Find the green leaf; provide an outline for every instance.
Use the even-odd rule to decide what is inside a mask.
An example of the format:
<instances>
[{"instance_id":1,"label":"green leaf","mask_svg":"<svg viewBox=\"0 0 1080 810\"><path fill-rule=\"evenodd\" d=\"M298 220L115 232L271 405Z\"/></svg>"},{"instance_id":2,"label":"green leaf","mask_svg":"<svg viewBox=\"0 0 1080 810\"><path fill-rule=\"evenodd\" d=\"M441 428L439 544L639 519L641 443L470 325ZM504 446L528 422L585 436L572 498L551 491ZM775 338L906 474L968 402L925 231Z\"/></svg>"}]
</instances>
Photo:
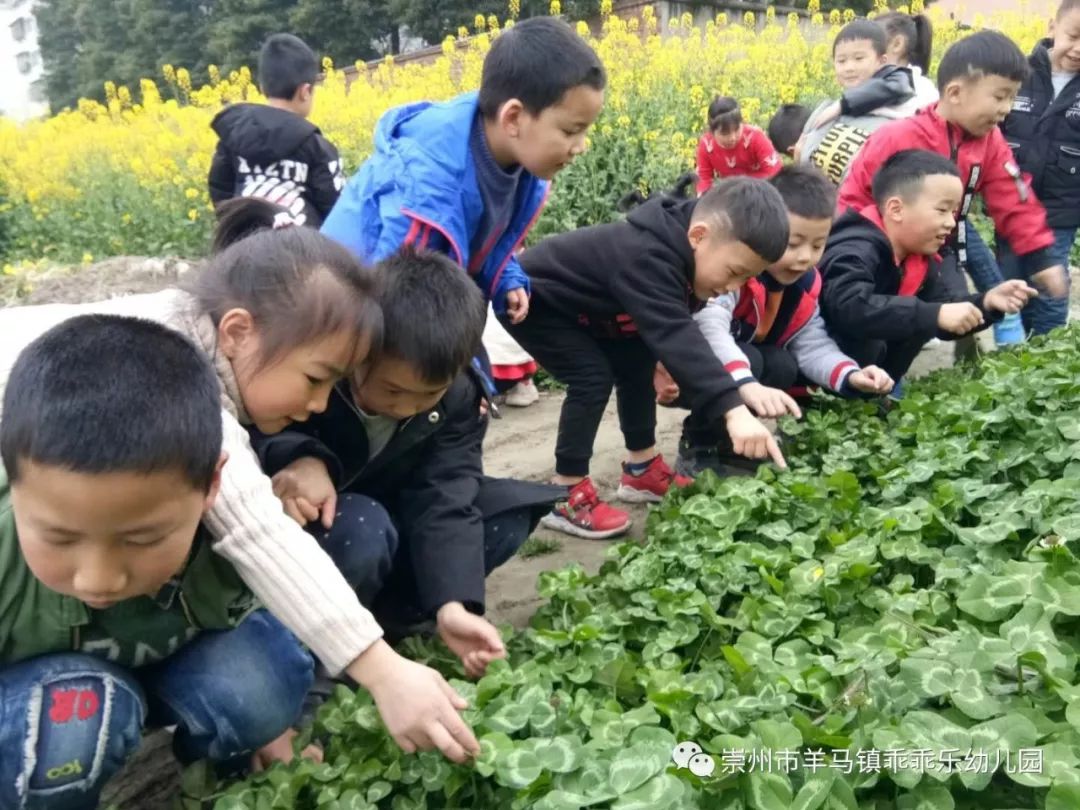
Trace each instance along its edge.
<instances>
[{"instance_id":1,"label":"green leaf","mask_svg":"<svg viewBox=\"0 0 1080 810\"><path fill-rule=\"evenodd\" d=\"M955 809L955 803L951 794L947 788L943 786L923 783L910 792L900 796L897 801L897 810L951 810Z\"/></svg>"},{"instance_id":2,"label":"green leaf","mask_svg":"<svg viewBox=\"0 0 1080 810\"><path fill-rule=\"evenodd\" d=\"M802 746L803 742L802 736L797 728L790 723L764 719L755 721L750 724L751 730L758 736L766 750L775 751L797 750Z\"/></svg>"},{"instance_id":3,"label":"green leaf","mask_svg":"<svg viewBox=\"0 0 1080 810\"><path fill-rule=\"evenodd\" d=\"M1080 807L1080 784L1053 784L1046 797L1045 810L1075 810Z\"/></svg>"},{"instance_id":4,"label":"green leaf","mask_svg":"<svg viewBox=\"0 0 1080 810\"><path fill-rule=\"evenodd\" d=\"M543 768L554 773L569 773L577 768L583 752L583 743L579 737L571 735L564 735L538 741L535 753Z\"/></svg>"},{"instance_id":5,"label":"green leaf","mask_svg":"<svg viewBox=\"0 0 1080 810\"><path fill-rule=\"evenodd\" d=\"M511 752L496 765L496 778L502 784L512 788L523 788L529 785L537 779L543 771L543 766L536 754L530 751L518 749Z\"/></svg>"},{"instance_id":6,"label":"green leaf","mask_svg":"<svg viewBox=\"0 0 1080 810\"><path fill-rule=\"evenodd\" d=\"M655 776L643 785L635 790L622 796L612 804L611 810L660 810L679 806L685 793L684 783L679 779L671 774L665 772Z\"/></svg>"},{"instance_id":7,"label":"green leaf","mask_svg":"<svg viewBox=\"0 0 1080 810\"><path fill-rule=\"evenodd\" d=\"M628 793L643 784L666 767L671 757L670 749L665 751L649 743L640 743L632 746L617 754L611 765L608 778L611 788L620 795Z\"/></svg>"},{"instance_id":8,"label":"green leaf","mask_svg":"<svg viewBox=\"0 0 1080 810\"><path fill-rule=\"evenodd\" d=\"M515 732L523 728L529 723L534 707L529 705L517 703L508 703L484 719L484 725L493 731L507 733Z\"/></svg>"},{"instance_id":9,"label":"green leaf","mask_svg":"<svg viewBox=\"0 0 1080 810\"><path fill-rule=\"evenodd\" d=\"M816 810L825 804L832 790L833 783L837 777L836 771L830 768L813 771L796 794L790 810Z\"/></svg>"},{"instance_id":10,"label":"green leaf","mask_svg":"<svg viewBox=\"0 0 1080 810\"><path fill-rule=\"evenodd\" d=\"M790 808L793 797L793 790L789 779L785 774L768 771L754 771L741 775L740 780L743 787L743 795L748 807L754 810L786 810Z\"/></svg>"},{"instance_id":11,"label":"green leaf","mask_svg":"<svg viewBox=\"0 0 1080 810\"><path fill-rule=\"evenodd\" d=\"M1027 598L1028 590L1024 582L1011 578L1002 578L994 579L984 574L976 574L960 594L956 598L956 604L959 609L983 621L996 621L1004 618L1012 613L1013 609Z\"/></svg>"}]
</instances>

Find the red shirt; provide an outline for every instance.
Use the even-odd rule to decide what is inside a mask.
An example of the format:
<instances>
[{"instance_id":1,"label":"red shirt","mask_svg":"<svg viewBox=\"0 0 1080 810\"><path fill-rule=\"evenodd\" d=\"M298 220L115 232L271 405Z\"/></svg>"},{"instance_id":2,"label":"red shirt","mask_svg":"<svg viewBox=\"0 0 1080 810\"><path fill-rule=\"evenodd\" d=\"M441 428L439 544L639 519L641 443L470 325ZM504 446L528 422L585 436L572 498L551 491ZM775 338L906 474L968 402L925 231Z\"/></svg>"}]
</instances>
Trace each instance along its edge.
<instances>
[{"instance_id":1,"label":"red shirt","mask_svg":"<svg viewBox=\"0 0 1080 810\"><path fill-rule=\"evenodd\" d=\"M965 191L975 171L974 191L981 195L997 230L1008 242L1013 251L1020 256L1043 250L1053 244L1054 237L1047 225L1045 210L1032 191L1027 177L1021 174L1008 144L997 127L984 137L976 138L940 117L936 104L921 110L913 117L890 123L876 130L859 151L849 166L849 172L839 188L838 213L842 214L851 207L860 212L873 205L872 180L878 168L890 157L901 150L924 149L955 159Z\"/></svg>"},{"instance_id":2,"label":"red shirt","mask_svg":"<svg viewBox=\"0 0 1080 810\"><path fill-rule=\"evenodd\" d=\"M697 189L699 194L710 188L715 179L741 175L767 179L779 173L783 162L765 133L759 128L744 124L738 141L733 148L727 149L719 144L711 133L704 134L700 140L697 152L697 171L699 179Z\"/></svg>"}]
</instances>

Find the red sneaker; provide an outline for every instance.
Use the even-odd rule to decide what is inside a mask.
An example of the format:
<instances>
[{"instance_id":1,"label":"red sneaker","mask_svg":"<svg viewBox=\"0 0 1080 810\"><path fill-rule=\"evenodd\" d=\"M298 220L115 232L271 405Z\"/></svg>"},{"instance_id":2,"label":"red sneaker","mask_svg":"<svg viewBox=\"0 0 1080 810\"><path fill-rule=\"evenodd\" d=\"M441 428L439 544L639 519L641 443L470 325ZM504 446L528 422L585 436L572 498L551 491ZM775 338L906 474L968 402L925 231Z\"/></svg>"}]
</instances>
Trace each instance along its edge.
<instances>
[{"instance_id":1,"label":"red sneaker","mask_svg":"<svg viewBox=\"0 0 1080 810\"><path fill-rule=\"evenodd\" d=\"M623 472L616 498L624 502L633 503L655 503L661 501L671 486L684 487L693 482L692 478L676 474L664 461L661 455L657 455L641 475L633 475L627 472L627 464L623 463Z\"/></svg>"},{"instance_id":2,"label":"red sneaker","mask_svg":"<svg viewBox=\"0 0 1080 810\"><path fill-rule=\"evenodd\" d=\"M600 499L590 479L587 477L569 490L567 500L558 503L552 511L541 519L541 524L550 529L589 539L604 539L625 533L631 524L630 516L625 512L611 506Z\"/></svg>"}]
</instances>

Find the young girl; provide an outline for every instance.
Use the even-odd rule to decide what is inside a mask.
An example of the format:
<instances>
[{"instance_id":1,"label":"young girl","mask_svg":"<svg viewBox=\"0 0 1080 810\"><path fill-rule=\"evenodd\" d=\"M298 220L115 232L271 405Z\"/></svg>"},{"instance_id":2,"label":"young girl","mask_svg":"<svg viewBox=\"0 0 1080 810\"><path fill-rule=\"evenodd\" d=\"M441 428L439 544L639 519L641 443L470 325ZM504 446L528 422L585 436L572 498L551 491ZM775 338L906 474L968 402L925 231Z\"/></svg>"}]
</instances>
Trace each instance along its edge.
<instances>
[{"instance_id":1,"label":"young girl","mask_svg":"<svg viewBox=\"0 0 1080 810\"><path fill-rule=\"evenodd\" d=\"M230 201L222 216L215 245L222 248L186 290L175 289L89 304L5 308L0 313L0 396L21 348L53 326L73 316L95 312L137 316L162 323L186 335L212 359L222 388L223 448L229 459L223 471L220 494L205 520L217 553L228 560L264 605L305 643L333 675L344 671L371 692L390 734L408 752L436 747L457 761L480 748L458 713L466 704L434 670L402 658L381 640L382 631L316 541L285 514L250 447L244 425L253 424L265 433L274 433L325 408L333 385L368 355L381 333L381 312L372 302L373 278L346 249L309 228L258 229L279 211L273 204L257 199Z\"/></svg>"},{"instance_id":2,"label":"young girl","mask_svg":"<svg viewBox=\"0 0 1080 810\"><path fill-rule=\"evenodd\" d=\"M716 96L708 108L708 130L700 139L697 154L697 166L698 176L697 191L699 195L708 190L716 179L738 175L744 175L766 179L776 174L782 166L782 161L769 139L760 128L743 123L740 109L736 100L725 96Z\"/></svg>"},{"instance_id":3,"label":"young girl","mask_svg":"<svg viewBox=\"0 0 1080 810\"><path fill-rule=\"evenodd\" d=\"M899 108L914 107L910 114L937 101L939 97L938 89L929 76L933 34L932 26L926 15L912 15L891 11L874 18L874 22L883 27L887 36L886 57L888 64L906 67L912 72L915 96Z\"/></svg>"},{"instance_id":4,"label":"young girl","mask_svg":"<svg viewBox=\"0 0 1080 810\"><path fill-rule=\"evenodd\" d=\"M1037 44L1029 58L1031 72L1017 95L1011 113L1000 126L1022 171L1031 175L1034 193L1046 208L1048 224L1054 233L1054 244L1049 248L1055 261L1067 267L1080 221L1080 0L1064 0L1050 24L1050 37ZM1069 315L1069 295L1056 297L1045 294L1031 303L1022 313L1025 328L1036 334L1042 334L1066 323ZM1021 264L1000 232L996 238L999 260L1005 277L1019 277Z\"/></svg>"},{"instance_id":5,"label":"young girl","mask_svg":"<svg viewBox=\"0 0 1080 810\"><path fill-rule=\"evenodd\" d=\"M493 382L498 393L504 396L505 404L514 407L527 407L539 401L539 393L533 380L538 368L535 361L505 330L494 315L493 309L489 306L482 341L491 363Z\"/></svg>"}]
</instances>

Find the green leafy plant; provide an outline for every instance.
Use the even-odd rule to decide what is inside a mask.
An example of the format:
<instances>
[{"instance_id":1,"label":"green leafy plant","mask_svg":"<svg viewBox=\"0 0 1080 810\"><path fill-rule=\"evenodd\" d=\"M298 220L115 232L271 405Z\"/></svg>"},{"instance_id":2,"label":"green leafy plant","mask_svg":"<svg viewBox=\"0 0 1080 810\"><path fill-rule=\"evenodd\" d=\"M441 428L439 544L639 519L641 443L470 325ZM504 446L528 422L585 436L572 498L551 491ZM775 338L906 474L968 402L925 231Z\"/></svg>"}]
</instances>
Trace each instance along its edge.
<instances>
[{"instance_id":1,"label":"green leafy plant","mask_svg":"<svg viewBox=\"0 0 1080 810\"><path fill-rule=\"evenodd\" d=\"M1074 808L1080 806L1080 685L1077 678L1080 576L1073 547L1080 538L1080 329L1074 328L916 383L885 418L874 404L823 399L802 421L783 424L791 470L780 475L763 468L754 479L719 480L710 475L669 496L648 518L648 544L621 543L595 577L574 566L540 575L540 592L550 600L478 683L465 682L452 656L431 644L411 642L407 653L445 671L471 705L464 715L481 740L482 753L471 767L451 766L435 753L405 756L389 740L368 695L340 689L322 710L312 734L325 742L326 763L279 766L211 795L219 810L246 808L534 808L538 810L682 808L765 810L949 810L953 808ZM701 776L672 762L673 747L695 741L715 761L715 772Z\"/></svg>"}]
</instances>

